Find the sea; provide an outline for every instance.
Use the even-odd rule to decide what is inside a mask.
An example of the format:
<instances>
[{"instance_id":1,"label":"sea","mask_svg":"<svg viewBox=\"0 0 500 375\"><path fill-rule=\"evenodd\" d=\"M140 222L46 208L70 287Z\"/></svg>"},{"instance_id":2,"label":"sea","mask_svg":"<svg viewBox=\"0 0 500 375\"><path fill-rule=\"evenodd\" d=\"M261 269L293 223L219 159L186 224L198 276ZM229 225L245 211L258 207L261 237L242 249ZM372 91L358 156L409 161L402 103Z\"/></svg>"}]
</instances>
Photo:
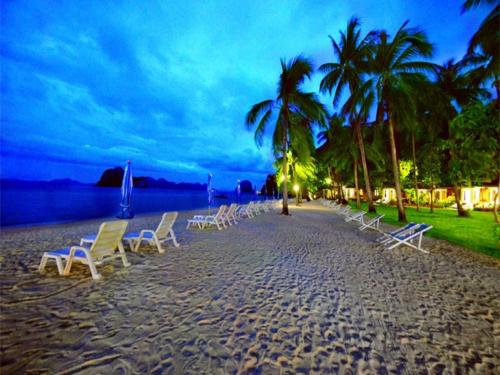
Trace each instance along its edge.
<instances>
[{"instance_id":1,"label":"sea","mask_svg":"<svg viewBox=\"0 0 500 375\"><path fill-rule=\"evenodd\" d=\"M63 223L89 219L116 217L120 212L121 189L81 185L66 187L2 187L0 194L0 227L26 226ZM196 209L204 210L208 208L207 191L191 190L143 189L135 188L132 193L131 203L132 211L136 214L154 213L172 211L180 211ZM252 194L241 194L239 200L235 192L217 192L217 196L222 195L226 197L214 198L211 207L217 207L222 204L229 204L233 202L246 203L251 200L256 200L259 196Z\"/></svg>"}]
</instances>

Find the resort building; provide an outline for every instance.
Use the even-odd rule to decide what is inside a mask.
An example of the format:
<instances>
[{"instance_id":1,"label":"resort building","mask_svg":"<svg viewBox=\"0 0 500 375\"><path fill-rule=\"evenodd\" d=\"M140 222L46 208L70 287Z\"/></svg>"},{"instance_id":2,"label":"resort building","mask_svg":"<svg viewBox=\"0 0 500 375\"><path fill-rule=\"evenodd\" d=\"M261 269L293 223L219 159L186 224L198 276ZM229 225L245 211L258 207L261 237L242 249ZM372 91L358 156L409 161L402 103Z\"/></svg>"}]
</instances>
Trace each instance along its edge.
<instances>
[{"instance_id":1,"label":"resort building","mask_svg":"<svg viewBox=\"0 0 500 375\"><path fill-rule=\"evenodd\" d=\"M498 186L476 186L474 187L465 187L461 189L461 201L465 208L493 208L496 194L498 190ZM379 202L386 204L397 201L395 188L383 188L381 191L377 190L374 191L374 196L380 197ZM433 189L433 198L434 202L444 201L454 196L454 189L450 187L442 188ZM346 200L352 200L356 199L356 190L352 187L344 187L343 190ZM430 189L419 189L419 196L422 197L429 196L430 192ZM363 197L364 193L362 189L360 189L360 196ZM402 196L405 196L404 191Z\"/></svg>"}]
</instances>

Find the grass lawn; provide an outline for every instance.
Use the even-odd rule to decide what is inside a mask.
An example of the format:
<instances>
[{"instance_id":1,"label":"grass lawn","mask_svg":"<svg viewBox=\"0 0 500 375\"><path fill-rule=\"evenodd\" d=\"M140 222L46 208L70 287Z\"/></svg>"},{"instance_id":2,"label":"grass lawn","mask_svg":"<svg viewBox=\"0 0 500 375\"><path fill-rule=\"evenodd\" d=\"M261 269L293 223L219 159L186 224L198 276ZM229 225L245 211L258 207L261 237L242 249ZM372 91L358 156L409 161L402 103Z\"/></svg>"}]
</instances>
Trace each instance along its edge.
<instances>
[{"instance_id":1,"label":"grass lawn","mask_svg":"<svg viewBox=\"0 0 500 375\"><path fill-rule=\"evenodd\" d=\"M405 207L408 222L413 222L424 223L434 226L427 234L431 237L446 240L451 243L459 245L496 258L500 258L500 225L496 224L494 221L492 212L470 211L470 217L464 218L458 217L456 210L448 209L437 209L431 214L429 208L422 208L417 212L415 208L409 207ZM384 214L383 222L394 225L401 226L397 219L397 208L394 206L376 205L377 213ZM366 204L362 204L362 209L367 210ZM350 201L351 206L355 208L355 203Z\"/></svg>"}]
</instances>

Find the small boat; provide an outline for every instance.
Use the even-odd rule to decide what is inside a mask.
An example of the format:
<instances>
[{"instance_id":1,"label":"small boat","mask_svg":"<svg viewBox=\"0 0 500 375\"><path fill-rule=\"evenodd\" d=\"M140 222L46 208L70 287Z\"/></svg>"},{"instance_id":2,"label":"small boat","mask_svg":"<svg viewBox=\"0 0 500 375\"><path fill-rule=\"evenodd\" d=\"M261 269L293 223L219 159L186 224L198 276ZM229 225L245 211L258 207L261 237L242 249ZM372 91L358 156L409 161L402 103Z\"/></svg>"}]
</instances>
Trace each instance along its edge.
<instances>
[{"instance_id":1,"label":"small boat","mask_svg":"<svg viewBox=\"0 0 500 375\"><path fill-rule=\"evenodd\" d=\"M214 198L219 199L228 199L228 196L225 194L216 194L215 193Z\"/></svg>"}]
</instances>

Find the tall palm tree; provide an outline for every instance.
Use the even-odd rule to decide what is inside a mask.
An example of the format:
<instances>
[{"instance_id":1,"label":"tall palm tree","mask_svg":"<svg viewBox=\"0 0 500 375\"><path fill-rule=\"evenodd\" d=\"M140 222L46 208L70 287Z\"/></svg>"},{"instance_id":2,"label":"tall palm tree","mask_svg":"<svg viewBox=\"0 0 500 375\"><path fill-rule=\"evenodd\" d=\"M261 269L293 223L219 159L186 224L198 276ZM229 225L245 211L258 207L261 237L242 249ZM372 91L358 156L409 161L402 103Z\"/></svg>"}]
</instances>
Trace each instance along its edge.
<instances>
[{"instance_id":1,"label":"tall palm tree","mask_svg":"<svg viewBox=\"0 0 500 375\"><path fill-rule=\"evenodd\" d=\"M371 32L361 38L360 21L354 17L348 22L346 32L340 32L340 42L338 43L330 36L334 53L338 62L327 63L320 66L319 70L325 74L320 84L320 91L331 93L335 90L333 97L333 106L337 105L346 86L348 87L351 95L354 95L363 83L363 75L366 74L368 67L368 57L371 52L374 38L377 33ZM364 175L366 195L369 211L375 212L375 207L373 201L373 195L371 187L364 143L361 128L361 122L351 118L351 125L354 131L355 137L359 150Z\"/></svg>"},{"instance_id":2,"label":"tall palm tree","mask_svg":"<svg viewBox=\"0 0 500 375\"><path fill-rule=\"evenodd\" d=\"M468 0L463 3L462 12L466 11L481 4L491 5L492 8L490 12L482 22L478 30L473 35L469 42L468 55L479 55L482 59L482 66L483 74L486 79L492 78L496 90L497 96L496 102L497 108L500 108L500 34L499 30L500 20L500 5L498 0Z\"/></svg>"},{"instance_id":3,"label":"tall palm tree","mask_svg":"<svg viewBox=\"0 0 500 375\"><path fill-rule=\"evenodd\" d=\"M435 84L438 91L438 95L427 95L428 101L427 106L433 114L434 119L438 118L438 123L441 123L441 138L447 141L450 137L450 125L453 120L461 109L471 102L488 98L489 94L488 91L480 87L480 82L477 78L476 71L470 69L470 55L457 62L449 60L442 65L436 67L436 79ZM460 201L461 187L455 184L454 188L457 207L458 216L466 216L467 214ZM444 156L446 169L448 169L451 158L450 150L447 150ZM431 94L431 89L426 91Z\"/></svg>"},{"instance_id":4,"label":"tall palm tree","mask_svg":"<svg viewBox=\"0 0 500 375\"><path fill-rule=\"evenodd\" d=\"M290 120L296 114L306 119L323 123L326 113L326 109L319 101L316 95L311 92L303 92L300 87L306 78L310 79L314 70L311 62L302 56L298 56L287 63L282 58L281 63L282 70L278 84L277 98L263 101L254 105L246 115L246 124L249 129L255 127L255 140L258 146L261 146L266 129L274 116L276 120L273 133L273 146L275 151L279 150L282 158L282 173L285 182L287 177L287 153L292 139L292 126L297 123ZM286 182L283 191L283 201L282 214L288 215L288 188Z\"/></svg>"},{"instance_id":5,"label":"tall palm tree","mask_svg":"<svg viewBox=\"0 0 500 375\"><path fill-rule=\"evenodd\" d=\"M406 221L406 216L402 198L402 194L399 170L399 158L396 143L396 122L405 120L415 115L415 98L417 94L416 88L424 78L423 73L434 70L434 64L427 62L414 60L419 57L430 57L433 51L433 47L424 32L416 28L407 28L407 20L390 41L386 32L380 33L371 65L374 76L374 82L377 89L378 104L377 113L377 123L382 124L386 120L388 128L391 158L395 190L396 190L399 221Z\"/></svg>"},{"instance_id":6,"label":"tall palm tree","mask_svg":"<svg viewBox=\"0 0 500 375\"><path fill-rule=\"evenodd\" d=\"M318 134L318 140L323 143L320 147L322 155L322 159L335 169L340 174L351 177L351 172L354 179L356 198L356 202L357 208L361 208L359 189L359 180L358 176L359 160L359 150L357 144L352 140L355 138L352 127L344 125L345 121L344 117L340 115L335 114L329 118L329 128Z\"/></svg>"}]
</instances>

